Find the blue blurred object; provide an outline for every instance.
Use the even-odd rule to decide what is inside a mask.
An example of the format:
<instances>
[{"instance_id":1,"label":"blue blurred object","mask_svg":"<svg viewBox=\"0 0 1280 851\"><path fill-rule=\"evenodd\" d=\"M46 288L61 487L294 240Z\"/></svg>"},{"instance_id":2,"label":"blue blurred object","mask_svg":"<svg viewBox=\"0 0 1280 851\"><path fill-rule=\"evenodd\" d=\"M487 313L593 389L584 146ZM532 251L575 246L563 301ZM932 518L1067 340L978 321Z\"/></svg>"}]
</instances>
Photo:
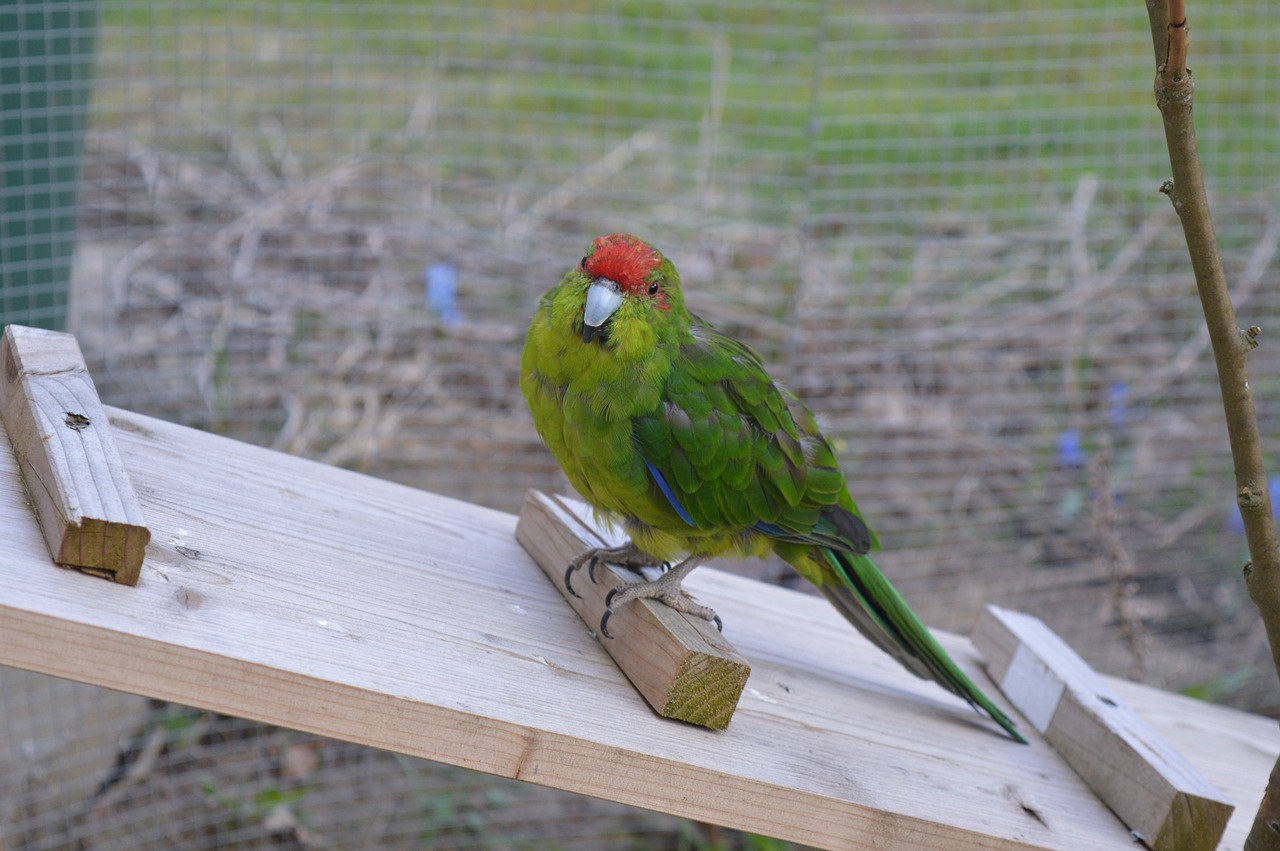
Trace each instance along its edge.
<instances>
[{"instance_id":1,"label":"blue blurred object","mask_svg":"<svg viewBox=\"0 0 1280 851\"><path fill-rule=\"evenodd\" d=\"M1116 427L1125 427L1129 416L1128 408L1129 388L1127 383L1123 381L1114 381L1108 389L1109 417L1112 425Z\"/></svg>"},{"instance_id":2,"label":"blue blurred object","mask_svg":"<svg viewBox=\"0 0 1280 851\"><path fill-rule=\"evenodd\" d=\"M463 321L463 316L457 304L457 280L456 267L451 263L430 264L424 270L426 285L425 299L427 309L437 314L446 325L457 325Z\"/></svg>"},{"instance_id":3,"label":"blue blurred object","mask_svg":"<svg viewBox=\"0 0 1280 851\"><path fill-rule=\"evenodd\" d=\"M1061 466L1071 468L1079 468L1085 466L1087 458L1082 446L1079 432L1073 429L1067 429L1060 434L1057 442L1058 462Z\"/></svg>"}]
</instances>

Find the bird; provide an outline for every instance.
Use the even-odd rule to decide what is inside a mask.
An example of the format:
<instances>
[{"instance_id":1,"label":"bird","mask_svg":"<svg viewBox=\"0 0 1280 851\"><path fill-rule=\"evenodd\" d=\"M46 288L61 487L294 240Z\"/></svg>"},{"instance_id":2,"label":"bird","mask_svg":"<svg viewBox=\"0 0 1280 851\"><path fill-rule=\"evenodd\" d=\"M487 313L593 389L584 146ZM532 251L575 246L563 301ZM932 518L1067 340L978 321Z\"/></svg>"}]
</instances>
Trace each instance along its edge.
<instances>
[{"instance_id":1,"label":"bird","mask_svg":"<svg viewBox=\"0 0 1280 851\"><path fill-rule=\"evenodd\" d=\"M599 632L609 640L608 621L629 601L648 598L723 626L713 610L694 601L680 585L693 569L715 557L778 556L818 590L859 632L914 675L937 683L992 719L1015 741L1026 743L1013 722L962 672L868 555L880 543L854 502L832 445L809 408L770 376L759 354L687 309L679 275L672 261L637 235L617 233L594 239L582 260L540 298L521 351L520 386L538 433L572 485L599 516L624 528L630 540L621 546L589 549L571 560L563 579L570 594L574 572L586 567L591 580L599 562L634 568L660 565L668 569L654 580L629 584L609 597Z\"/></svg>"}]
</instances>

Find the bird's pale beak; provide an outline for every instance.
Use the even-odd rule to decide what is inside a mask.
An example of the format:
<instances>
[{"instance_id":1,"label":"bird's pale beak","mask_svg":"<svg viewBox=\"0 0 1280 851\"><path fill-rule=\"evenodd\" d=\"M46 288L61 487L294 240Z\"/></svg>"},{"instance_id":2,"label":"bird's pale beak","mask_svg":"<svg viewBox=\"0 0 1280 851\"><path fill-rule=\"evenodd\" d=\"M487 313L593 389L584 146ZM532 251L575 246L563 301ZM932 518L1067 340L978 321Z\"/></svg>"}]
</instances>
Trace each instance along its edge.
<instances>
[{"instance_id":1,"label":"bird's pale beak","mask_svg":"<svg viewBox=\"0 0 1280 851\"><path fill-rule=\"evenodd\" d=\"M598 278L589 286L583 317L583 343L590 343L601 331L604 325L622 304L624 299L617 284L606 278Z\"/></svg>"}]
</instances>

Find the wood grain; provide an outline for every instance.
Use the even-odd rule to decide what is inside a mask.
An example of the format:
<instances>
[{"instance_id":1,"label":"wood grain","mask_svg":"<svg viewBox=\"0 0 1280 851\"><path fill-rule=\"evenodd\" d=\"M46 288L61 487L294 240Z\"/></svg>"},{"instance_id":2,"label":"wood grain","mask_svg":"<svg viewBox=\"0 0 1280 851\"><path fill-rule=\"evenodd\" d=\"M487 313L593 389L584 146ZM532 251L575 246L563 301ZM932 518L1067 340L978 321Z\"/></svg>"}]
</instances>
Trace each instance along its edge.
<instances>
[{"instance_id":1,"label":"wood grain","mask_svg":"<svg viewBox=\"0 0 1280 851\"><path fill-rule=\"evenodd\" d=\"M136 584L150 534L140 506L116 446L109 423L74 335L10 324L0 339L0 414L16 455L53 561L129 585Z\"/></svg>"},{"instance_id":2,"label":"wood grain","mask_svg":"<svg viewBox=\"0 0 1280 851\"><path fill-rule=\"evenodd\" d=\"M643 697L662 716L718 730L728 727L750 673L750 666L709 622L681 613L653 600L636 600L613 616L609 625L612 638L601 636L598 640ZM605 610L608 593L638 580L632 573L608 564L596 567L594 583L584 568L575 577L576 596L565 588L564 577L569 560L588 548L621 544L626 539L596 526L588 507L579 501L529 490L516 527L517 539L594 635Z\"/></svg>"},{"instance_id":3,"label":"wood grain","mask_svg":"<svg viewBox=\"0 0 1280 851\"><path fill-rule=\"evenodd\" d=\"M1217 847L1233 809L1221 792L1180 753L1116 695L1088 665L1039 619L989 605L975 630L974 644L989 660L989 672L1015 706L1113 810L1153 851L1207 851Z\"/></svg>"},{"instance_id":4,"label":"wood grain","mask_svg":"<svg viewBox=\"0 0 1280 851\"><path fill-rule=\"evenodd\" d=\"M751 674L729 729L716 732L662 718L637 699L631 685L514 538L515 517L110 408L118 446L154 533L137 588L81 581L69 571L39 570L49 559L7 445L0 440L0 662L799 842L829 849L1134 849L1129 832L1051 747L1032 732L1030 747L1012 744L952 695L909 674L857 635L823 599L702 567L688 577L688 589L724 617L726 637L751 664ZM1238 805L1252 802L1280 748L1275 722L1129 684L1108 682ZM961 667L999 702L969 641L940 632L936 636ZM1223 847L1238 850L1249 825L1230 822Z\"/></svg>"}]
</instances>

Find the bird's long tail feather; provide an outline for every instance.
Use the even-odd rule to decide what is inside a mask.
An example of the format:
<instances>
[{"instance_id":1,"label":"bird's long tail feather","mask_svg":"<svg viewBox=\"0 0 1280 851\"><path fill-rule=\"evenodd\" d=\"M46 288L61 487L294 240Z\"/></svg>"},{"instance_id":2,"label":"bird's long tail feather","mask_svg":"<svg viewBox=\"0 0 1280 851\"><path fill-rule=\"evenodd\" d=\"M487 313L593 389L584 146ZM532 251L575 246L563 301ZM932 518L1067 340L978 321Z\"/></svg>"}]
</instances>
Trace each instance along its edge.
<instances>
[{"instance_id":1,"label":"bird's long tail feather","mask_svg":"<svg viewBox=\"0 0 1280 851\"><path fill-rule=\"evenodd\" d=\"M823 547L823 553L841 580L841 585L823 585L821 590L834 607L867 638L920 678L933 680L989 716L1015 740L1025 744L1026 740L1017 732L1015 723L989 700L958 667L892 585L869 558Z\"/></svg>"}]
</instances>

